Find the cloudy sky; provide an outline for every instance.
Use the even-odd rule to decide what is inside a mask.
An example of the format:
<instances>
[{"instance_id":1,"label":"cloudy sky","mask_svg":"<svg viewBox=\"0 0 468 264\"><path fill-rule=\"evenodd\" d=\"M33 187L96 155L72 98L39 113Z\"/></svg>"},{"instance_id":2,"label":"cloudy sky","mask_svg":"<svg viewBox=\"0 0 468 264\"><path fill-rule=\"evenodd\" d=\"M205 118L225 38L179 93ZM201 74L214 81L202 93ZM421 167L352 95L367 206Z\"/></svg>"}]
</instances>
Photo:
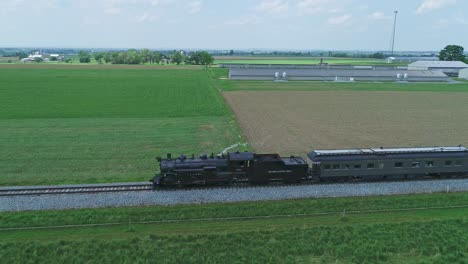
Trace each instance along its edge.
<instances>
[{"instance_id":1,"label":"cloudy sky","mask_svg":"<svg viewBox=\"0 0 468 264\"><path fill-rule=\"evenodd\" d=\"M237 0L233 1L229 0L0 0L0 47L44 47L137 48L205 48L228 49L263 48L272 49L378 50L389 50L394 10L399 10L396 50L439 50L447 44L459 44L468 48L468 0Z\"/></svg>"}]
</instances>

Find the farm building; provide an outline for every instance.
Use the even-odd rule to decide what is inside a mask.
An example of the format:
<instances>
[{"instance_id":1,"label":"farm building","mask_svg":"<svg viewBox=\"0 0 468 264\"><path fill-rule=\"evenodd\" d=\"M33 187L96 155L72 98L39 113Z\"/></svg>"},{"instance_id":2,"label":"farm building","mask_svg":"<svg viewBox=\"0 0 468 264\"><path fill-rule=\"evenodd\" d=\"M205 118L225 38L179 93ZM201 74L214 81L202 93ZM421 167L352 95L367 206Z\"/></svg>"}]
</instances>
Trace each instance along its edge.
<instances>
[{"instance_id":1,"label":"farm building","mask_svg":"<svg viewBox=\"0 0 468 264\"><path fill-rule=\"evenodd\" d=\"M458 76L458 74L461 69L468 68L468 64L466 64L460 61L418 61L408 65L408 69L411 70L422 70L441 71L445 73L446 74L454 76Z\"/></svg>"},{"instance_id":2,"label":"farm building","mask_svg":"<svg viewBox=\"0 0 468 264\"><path fill-rule=\"evenodd\" d=\"M409 63L419 61L439 61L439 58L437 57L389 57L385 59L387 63Z\"/></svg>"},{"instance_id":3,"label":"farm building","mask_svg":"<svg viewBox=\"0 0 468 264\"><path fill-rule=\"evenodd\" d=\"M459 78L461 78L468 79L468 68L466 68L459 71Z\"/></svg>"},{"instance_id":4,"label":"farm building","mask_svg":"<svg viewBox=\"0 0 468 264\"><path fill-rule=\"evenodd\" d=\"M229 73L230 80L261 80L284 81L288 80L297 81L398 81L421 82L444 82L449 81L449 77L440 71L416 70L410 71L403 67L399 69L395 67L390 68L365 66L353 67L352 66L331 68L304 68L304 66L297 68L290 68L273 66L269 67L254 65L247 67L231 67Z\"/></svg>"}]
</instances>

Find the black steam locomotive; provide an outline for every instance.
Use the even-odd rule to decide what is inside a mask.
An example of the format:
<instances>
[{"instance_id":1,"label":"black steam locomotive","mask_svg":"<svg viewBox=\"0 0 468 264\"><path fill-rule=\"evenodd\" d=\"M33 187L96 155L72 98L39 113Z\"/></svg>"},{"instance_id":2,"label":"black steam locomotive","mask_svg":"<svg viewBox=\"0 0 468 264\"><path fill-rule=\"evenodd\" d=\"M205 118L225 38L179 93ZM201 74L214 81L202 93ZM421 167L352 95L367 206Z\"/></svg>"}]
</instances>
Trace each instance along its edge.
<instances>
[{"instance_id":1,"label":"black steam locomotive","mask_svg":"<svg viewBox=\"0 0 468 264\"><path fill-rule=\"evenodd\" d=\"M388 180L409 179L429 177L461 177L468 176L468 149L464 147L401 148L395 148L387 149L381 148L341 150L318 150L310 152L308 156L311 162L311 168L302 157L281 157L277 154L257 154L249 152L236 152L218 155L203 155L199 157L187 157L183 155L173 159L169 153L165 159L157 158L160 164L160 173L151 180L155 188L167 186L174 186L225 185L237 183L266 184L273 182L294 183L305 181L328 181L332 182L354 180Z\"/></svg>"}]
</instances>

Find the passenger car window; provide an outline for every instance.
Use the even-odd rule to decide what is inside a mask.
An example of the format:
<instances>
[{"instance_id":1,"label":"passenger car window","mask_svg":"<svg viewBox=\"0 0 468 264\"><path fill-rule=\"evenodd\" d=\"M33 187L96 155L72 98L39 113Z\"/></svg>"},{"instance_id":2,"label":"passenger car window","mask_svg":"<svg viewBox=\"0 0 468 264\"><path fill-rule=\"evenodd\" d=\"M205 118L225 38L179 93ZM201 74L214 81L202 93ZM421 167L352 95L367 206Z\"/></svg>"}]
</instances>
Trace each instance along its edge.
<instances>
[{"instance_id":1,"label":"passenger car window","mask_svg":"<svg viewBox=\"0 0 468 264\"><path fill-rule=\"evenodd\" d=\"M340 165L338 164L333 164L333 169L337 169L335 170L340 169Z\"/></svg>"},{"instance_id":2,"label":"passenger car window","mask_svg":"<svg viewBox=\"0 0 468 264\"><path fill-rule=\"evenodd\" d=\"M359 164L357 164L353 166L355 167L353 168L357 169L361 169L361 165Z\"/></svg>"},{"instance_id":3,"label":"passenger car window","mask_svg":"<svg viewBox=\"0 0 468 264\"><path fill-rule=\"evenodd\" d=\"M421 167L421 163L419 162L413 162L412 165L413 168L417 168Z\"/></svg>"},{"instance_id":4,"label":"passenger car window","mask_svg":"<svg viewBox=\"0 0 468 264\"><path fill-rule=\"evenodd\" d=\"M344 167L344 169L348 169L346 170L350 169L350 165L349 164L345 164Z\"/></svg>"},{"instance_id":5,"label":"passenger car window","mask_svg":"<svg viewBox=\"0 0 468 264\"><path fill-rule=\"evenodd\" d=\"M373 169L374 168L374 164L373 163L369 163L368 165L367 163L367 168L369 169Z\"/></svg>"},{"instance_id":6,"label":"passenger car window","mask_svg":"<svg viewBox=\"0 0 468 264\"><path fill-rule=\"evenodd\" d=\"M455 161L455 166L462 166L462 161Z\"/></svg>"},{"instance_id":7,"label":"passenger car window","mask_svg":"<svg viewBox=\"0 0 468 264\"><path fill-rule=\"evenodd\" d=\"M325 166L324 164L324 169L327 170L328 170L332 167L328 164L326 164Z\"/></svg>"},{"instance_id":8,"label":"passenger car window","mask_svg":"<svg viewBox=\"0 0 468 264\"><path fill-rule=\"evenodd\" d=\"M452 161L445 161L445 166L451 166L452 165Z\"/></svg>"},{"instance_id":9,"label":"passenger car window","mask_svg":"<svg viewBox=\"0 0 468 264\"><path fill-rule=\"evenodd\" d=\"M403 167L403 163L401 162L396 162L394 166L396 167L394 168L402 168Z\"/></svg>"},{"instance_id":10,"label":"passenger car window","mask_svg":"<svg viewBox=\"0 0 468 264\"><path fill-rule=\"evenodd\" d=\"M434 162L432 161L427 161L426 163L426 167L433 167L434 166Z\"/></svg>"}]
</instances>

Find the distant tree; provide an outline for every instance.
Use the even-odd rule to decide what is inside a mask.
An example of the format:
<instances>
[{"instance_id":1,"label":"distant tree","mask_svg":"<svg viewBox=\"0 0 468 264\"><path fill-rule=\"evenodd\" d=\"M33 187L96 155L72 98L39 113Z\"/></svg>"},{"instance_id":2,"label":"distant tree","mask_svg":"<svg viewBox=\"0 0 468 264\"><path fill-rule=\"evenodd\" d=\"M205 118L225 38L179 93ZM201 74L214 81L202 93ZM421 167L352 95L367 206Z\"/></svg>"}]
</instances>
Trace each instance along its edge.
<instances>
[{"instance_id":1,"label":"distant tree","mask_svg":"<svg viewBox=\"0 0 468 264\"><path fill-rule=\"evenodd\" d=\"M213 56L206 51L201 51L200 54L200 64L203 65L209 65L213 64L214 60Z\"/></svg>"},{"instance_id":2,"label":"distant tree","mask_svg":"<svg viewBox=\"0 0 468 264\"><path fill-rule=\"evenodd\" d=\"M161 53L159 52L153 51L155 52L151 52L150 57L151 63L154 63L159 64L162 60L163 58Z\"/></svg>"},{"instance_id":3,"label":"distant tree","mask_svg":"<svg viewBox=\"0 0 468 264\"><path fill-rule=\"evenodd\" d=\"M112 55L112 64L126 64L128 63L128 59L127 52L114 52Z\"/></svg>"},{"instance_id":4,"label":"distant tree","mask_svg":"<svg viewBox=\"0 0 468 264\"><path fill-rule=\"evenodd\" d=\"M43 58L40 58L38 57L33 59L35 60L33 61L38 62L43 62Z\"/></svg>"},{"instance_id":5,"label":"distant tree","mask_svg":"<svg viewBox=\"0 0 468 264\"><path fill-rule=\"evenodd\" d=\"M440 51L439 55L439 59L443 61L465 61L466 58L464 54L464 49L462 46L454 45L449 45Z\"/></svg>"},{"instance_id":6,"label":"distant tree","mask_svg":"<svg viewBox=\"0 0 468 264\"><path fill-rule=\"evenodd\" d=\"M348 57L350 56L346 53L334 53L333 52L332 57L338 57L345 58L343 57Z\"/></svg>"},{"instance_id":7,"label":"distant tree","mask_svg":"<svg viewBox=\"0 0 468 264\"><path fill-rule=\"evenodd\" d=\"M232 56L234 55L234 50L230 50L229 55Z\"/></svg>"},{"instance_id":8,"label":"distant tree","mask_svg":"<svg viewBox=\"0 0 468 264\"><path fill-rule=\"evenodd\" d=\"M380 59L384 59L385 57L383 53L381 52L377 52L375 53L370 55L371 58Z\"/></svg>"},{"instance_id":9,"label":"distant tree","mask_svg":"<svg viewBox=\"0 0 468 264\"><path fill-rule=\"evenodd\" d=\"M174 51L171 55L171 62L178 65L182 63L184 60L184 56L181 52L177 51Z\"/></svg>"},{"instance_id":10,"label":"distant tree","mask_svg":"<svg viewBox=\"0 0 468 264\"><path fill-rule=\"evenodd\" d=\"M57 57L53 56L53 58L51 55L50 60L51 61L57 61Z\"/></svg>"},{"instance_id":11,"label":"distant tree","mask_svg":"<svg viewBox=\"0 0 468 264\"><path fill-rule=\"evenodd\" d=\"M81 50L78 54L80 64L81 63L90 63L91 60L91 56L89 52Z\"/></svg>"},{"instance_id":12,"label":"distant tree","mask_svg":"<svg viewBox=\"0 0 468 264\"><path fill-rule=\"evenodd\" d=\"M103 59L105 63L110 63L112 60L112 53L110 52L105 52L103 56Z\"/></svg>"},{"instance_id":13,"label":"distant tree","mask_svg":"<svg viewBox=\"0 0 468 264\"><path fill-rule=\"evenodd\" d=\"M132 49L127 51L127 58L126 63L129 64L140 64L142 61L142 57L140 53L136 50L134 49Z\"/></svg>"},{"instance_id":14,"label":"distant tree","mask_svg":"<svg viewBox=\"0 0 468 264\"><path fill-rule=\"evenodd\" d=\"M213 64L214 60L213 56L207 52L205 51L198 51L194 52L188 57L186 61L188 64L199 65L209 65Z\"/></svg>"},{"instance_id":15,"label":"distant tree","mask_svg":"<svg viewBox=\"0 0 468 264\"><path fill-rule=\"evenodd\" d=\"M151 51L147 49L144 49L140 51L140 55L141 57L142 63L151 63L152 61L151 55L152 55Z\"/></svg>"},{"instance_id":16,"label":"distant tree","mask_svg":"<svg viewBox=\"0 0 468 264\"><path fill-rule=\"evenodd\" d=\"M99 52L95 54L94 53L94 57L97 62L98 60L98 63L102 64L104 59L104 57L106 53L104 52Z\"/></svg>"},{"instance_id":17,"label":"distant tree","mask_svg":"<svg viewBox=\"0 0 468 264\"><path fill-rule=\"evenodd\" d=\"M19 53L16 54L20 60L24 58L28 58L28 54L27 54L23 52Z\"/></svg>"}]
</instances>

